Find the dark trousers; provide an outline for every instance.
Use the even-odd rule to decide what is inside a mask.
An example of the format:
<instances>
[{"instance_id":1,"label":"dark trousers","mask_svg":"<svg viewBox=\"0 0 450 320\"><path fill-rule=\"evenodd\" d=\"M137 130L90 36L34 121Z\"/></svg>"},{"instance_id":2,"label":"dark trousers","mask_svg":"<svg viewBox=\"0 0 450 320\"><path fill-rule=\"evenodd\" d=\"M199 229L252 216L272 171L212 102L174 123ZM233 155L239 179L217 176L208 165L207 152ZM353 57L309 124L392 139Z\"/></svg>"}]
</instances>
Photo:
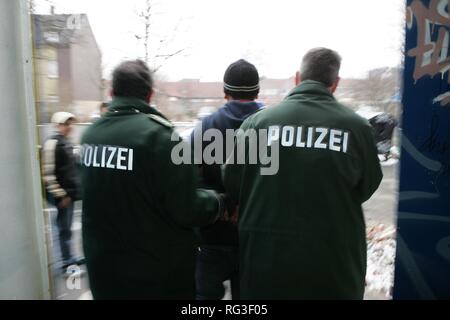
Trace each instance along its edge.
<instances>
[{"instance_id":1,"label":"dark trousers","mask_svg":"<svg viewBox=\"0 0 450 320\"><path fill-rule=\"evenodd\" d=\"M231 286L231 291L232 299L235 300L239 299L239 279L238 264L239 253L237 247L217 246L209 246L205 245L200 247L197 253L196 266L196 300L219 300L223 298L225 293L224 281L230 280Z\"/></svg>"},{"instance_id":2,"label":"dark trousers","mask_svg":"<svg viewBox=\"0 0 450 320\"><path fill-rule=\"evenodd\" d=\"M71 202L67 208L61 208L57 207L58 213L57 211L56 224L58 229L59 241L60 248L61 252L63 266L73 263L73 258L71 248L71 244L72 232L71 230L73 218L74 208L73 202Z\"/></svg>"}]
</instances>

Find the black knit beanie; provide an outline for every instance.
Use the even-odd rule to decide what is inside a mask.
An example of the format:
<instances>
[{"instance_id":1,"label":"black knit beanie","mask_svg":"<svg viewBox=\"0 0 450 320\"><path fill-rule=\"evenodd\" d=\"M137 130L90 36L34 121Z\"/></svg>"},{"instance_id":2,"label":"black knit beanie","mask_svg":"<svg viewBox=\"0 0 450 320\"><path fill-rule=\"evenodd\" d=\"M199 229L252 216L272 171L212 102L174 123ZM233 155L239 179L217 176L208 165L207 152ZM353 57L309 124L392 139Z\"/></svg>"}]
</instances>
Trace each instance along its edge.
<instances>
[{"instance_id":1,"label":"black knit beanie","mask_svg":"<svg viewBox=\"0 0 450 320\"><path fill-rule=\"evenodd\" d=\"M258 94L259 90L259 75L257 70L255 66L245 60L240 59L229 66L225 72L224 77L224 92L230 95L235 98L254 98Z\"/></svg>"}]
</instances>

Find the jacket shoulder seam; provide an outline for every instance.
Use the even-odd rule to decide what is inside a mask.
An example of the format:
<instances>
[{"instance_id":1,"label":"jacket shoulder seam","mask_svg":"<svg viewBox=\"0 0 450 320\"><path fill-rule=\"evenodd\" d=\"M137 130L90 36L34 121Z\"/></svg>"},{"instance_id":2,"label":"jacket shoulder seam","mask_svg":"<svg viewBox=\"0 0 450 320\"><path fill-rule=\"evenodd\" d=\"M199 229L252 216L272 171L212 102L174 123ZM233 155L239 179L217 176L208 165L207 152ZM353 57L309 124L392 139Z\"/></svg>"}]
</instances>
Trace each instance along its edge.
<instances>
[{"instance_id":1,"label":"jacket shoulder seam","mask_svg":"<svg viewBox=\"0 0 450 320\"><path fill-rule=\"evenodd\" d=\"M164 126L169 128L173 128L174 127L172 123L170 121L163 118L157 115L151 114L149 114L148 117L154 121Z\"/></svg>"}]
</instances>

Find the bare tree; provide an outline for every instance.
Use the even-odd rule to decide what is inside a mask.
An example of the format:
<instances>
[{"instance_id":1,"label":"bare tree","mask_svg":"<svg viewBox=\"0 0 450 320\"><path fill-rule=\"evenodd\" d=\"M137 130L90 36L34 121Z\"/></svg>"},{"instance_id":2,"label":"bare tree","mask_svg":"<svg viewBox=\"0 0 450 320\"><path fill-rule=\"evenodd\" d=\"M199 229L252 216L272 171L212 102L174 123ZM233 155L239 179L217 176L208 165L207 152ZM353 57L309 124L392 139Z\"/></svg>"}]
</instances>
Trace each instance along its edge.
<instances>
[{"instance_id":1,"label":"bare tree","mask_svg":"<svg viewBox=\"0 0 450 320\"><path fill-rule=\"evenodd\" d=\"M406 28L406 16L407 12L406 7L406 1L400 1L397 3L397 7L396 9L399 13L401 17L400 22L399 20L397 28L399 28L400 39L397 45L398 45L397 49L400 51L401 55L400 61L399 65L403 67L403 57L405 53Z\"/></svg>"},{"instance_id":2,"label":"bare tree","mask_svg":"<svg viewBox=\"0 0 450 320\"><path fill-rule=\"evenodd\" d=\"M144 45L145 62L148 63L149 55L149 40L150 32L152 9L152 4L150 0L146 0L146 4L144 10L145 11L140 12L139 15L143 20L145 30L144 37L143 41Z\"/></svg>"},{"instance_id":3,"label":"bare tree","mask_svg":"<svg viewBox=\"0 0 450 320\"><path fill-rule=\"evenodd\" d=\"M36 9L36 5L34 0L28 0L28 4L29 12L30 14L34 14Z\"/></svg>"},{"instance_id":4,"label":"bare tree","mask_svg":"<svg viewBox=\"0 0 450 320\"><path fill-rule=\"evenodd\" d=\"M182 21L178 21L178 22L169 35L158 36L154 35L155 40L152 41L151 35L153 19L157 14L155 11L155 0L145 0L145 6L140 12L136 13L142 22L143 34L136 34L134 35L136 39L142 42L144 49L144 61L151 66L152 71L155 73L162 67L167 60L184 52L187 48L178 48L168 52L169 46L175 39L178 33ZM159 44L152 47L152 43L156 43Z\"/></svg>"},{"instance_id":5,"label":"bare tree","mask_svg":"<svg viewBox=\"0 0 450 320\"><path fill-rule=\"evenodd\" d=\"M368 105L375 108L380 111L387 112L392 114L398 116L400 112L398 102L395 97L399 94L400 88L400 83L399 78L401 74L400 68L392 68L386 67L384 68L374 69L368 72L366 78L360 79L353 81L347 98L351 98L354 102L356 107L363 105Z\"/></svg>"}]
</instances>

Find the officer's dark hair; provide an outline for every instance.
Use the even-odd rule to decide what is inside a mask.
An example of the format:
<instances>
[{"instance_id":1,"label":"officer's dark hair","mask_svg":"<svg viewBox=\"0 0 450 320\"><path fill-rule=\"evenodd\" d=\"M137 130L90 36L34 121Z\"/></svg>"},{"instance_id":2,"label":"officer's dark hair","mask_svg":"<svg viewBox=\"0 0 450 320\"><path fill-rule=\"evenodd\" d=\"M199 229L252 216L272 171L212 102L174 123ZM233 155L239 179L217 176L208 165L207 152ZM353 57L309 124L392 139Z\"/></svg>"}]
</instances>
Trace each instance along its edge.
<instances>
[{"instance_id":1,"label":"officer's dark hair","mask_svg":"<svg viewBox=\"0 0 450 320\"><path fill-rule=\"evenodd\" d=\"M146 63L141 60L128 60L130 61L125 61L115 68L112 75L112 88L114 96L135 97L141 99L146 99L150 90L153 88L153 82L151 72Z\"/></svg>"},{"instance_id":2,"label":"officer's dark hair","mask_svg":"<svg viewBox=\"0 0 450 320\"><path fill-rule=\"evenodd\" d=\"M302 60L300 71L301 79L302 81L307 80L313 80L324 83L327 87L331 87L338 77L341 63L341 59L340 55L336 52L330 49L320 47L312 49L306 53Z\"/></svg>"}]
</instances>

